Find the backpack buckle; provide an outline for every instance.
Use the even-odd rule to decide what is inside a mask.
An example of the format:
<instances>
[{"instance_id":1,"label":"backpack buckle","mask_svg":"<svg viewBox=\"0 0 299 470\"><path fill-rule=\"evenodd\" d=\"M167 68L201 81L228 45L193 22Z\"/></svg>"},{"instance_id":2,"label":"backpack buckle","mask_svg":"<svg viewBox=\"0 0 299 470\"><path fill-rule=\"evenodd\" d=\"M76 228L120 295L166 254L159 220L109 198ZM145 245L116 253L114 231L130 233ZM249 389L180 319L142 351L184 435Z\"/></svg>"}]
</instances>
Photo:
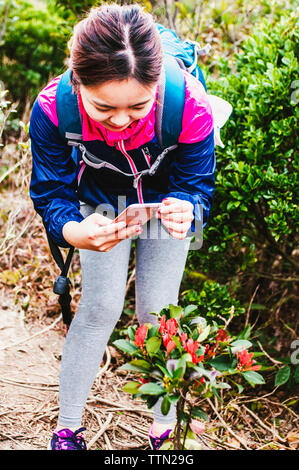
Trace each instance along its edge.
<instances>
[{"instance_id":1,"label":"backpack buckle","mask_svg":"<svg viewBox=\"0 0 299 470\"><path fill-rule=\"evenodd\" d=\"M54 283L53 292L56 294L60 295L64 294L68 291L68 287L70 283L70 282L69 278L65 277L66 276L59 275L56 279Z\"/></svg>"}]
</instances>

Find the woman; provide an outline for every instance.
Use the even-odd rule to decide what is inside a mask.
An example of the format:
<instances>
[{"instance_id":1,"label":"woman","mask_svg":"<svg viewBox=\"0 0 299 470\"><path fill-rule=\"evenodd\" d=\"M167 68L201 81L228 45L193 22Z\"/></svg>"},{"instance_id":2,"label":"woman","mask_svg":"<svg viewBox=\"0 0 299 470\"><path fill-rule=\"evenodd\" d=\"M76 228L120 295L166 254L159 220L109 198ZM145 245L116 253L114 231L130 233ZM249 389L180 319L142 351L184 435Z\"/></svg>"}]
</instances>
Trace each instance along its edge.
<instances>
[{"instance_id":1,"label":"woman","mask_svg":"<svg viewBox=\"0 0 299 470\"><path fill-rule=\"evenodd\" d=\"M60 247L79 247L82 273L82 294L79 307L68 332L63 349L60 376L60 411L49 449L85 449L81 418L85 403L103 356L110 335L122 312L124 301L132 236L136 237L136 312L139 323L154 322L150 312L159 311L168 303L177 304L179 291L191 238L187 233L198 217L200 204L203 209L203 225L208 218L214 187L215 155L212 111L203 86L191 75L184 71L185 89L185 105L181 132L177 148L164 159L155 175L139 178L136 187L132 187L132 178L105 168L100 170L87 166L79 170L76 160L81 150L72 151L59 133L56 103L56 92L60 76L51 81L39 95L32 112L30 128L33 162L30 193L36 211L41 215L45 228ZM152 17L136 5L124 6L106 5L91 10L88 16L76 25L71 43L70 65L74 91L77 95L82 124L83 139L88 148L105 160L131 174L150 167L161 151L155 135L155 109L159 104L156 100L163 61L160 37ZM146 234L138 224L128 228L113 222L113 217L101 214L97 207L117 207L120 200L125 202L124 207L137 202L163 202L157 218L150 221L150 230L159 229L163 235L159 237L148 237L149 222L145 227ZM149 435L152 448L158 449L171 432L175 424L175 408L171 408L167 416L161 414L160 401L154 406L154 418Z\"/></svg>"}]
</instances>

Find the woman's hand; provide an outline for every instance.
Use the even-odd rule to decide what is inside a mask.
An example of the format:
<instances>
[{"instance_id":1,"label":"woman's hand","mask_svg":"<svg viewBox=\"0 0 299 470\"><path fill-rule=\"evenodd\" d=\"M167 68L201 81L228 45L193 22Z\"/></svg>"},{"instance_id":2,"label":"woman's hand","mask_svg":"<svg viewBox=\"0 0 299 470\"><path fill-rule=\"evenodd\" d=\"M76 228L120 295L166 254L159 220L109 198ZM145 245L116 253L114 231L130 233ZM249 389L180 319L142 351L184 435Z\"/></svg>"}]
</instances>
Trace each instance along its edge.
<instances>
[{"instance_id":1,"label":"woman's hand","mask_svg":"<svg viewBox=\"0 0 299 470\"><path fill-rule=\"evenodd\" d=\"M132 236L140 234L142 230L140 224L127 227L126 226L125 222L121 222L115 223L109 218L97 213L93 213L80 222L72 221L66 223L63 227L62 233L66 241L76 248L86 249L96 251L106 252L110 250L121 241Z\"/></svg>"},{"instance_id":2,"label":"woman's hand","mask_svg":"<svg viewBox=\"0 0 299 470\"><path fill-rule=\"evenodd\" d=\"M181 239L185 238L189 229L194 218L193 212L194 208L193 204L190 202L185 200L181 200L177 198L169 197L162 201L163 206L158 209L158 218L161 218L161 221L166 227L173 238Z\"/></svg>"}]
</instances>

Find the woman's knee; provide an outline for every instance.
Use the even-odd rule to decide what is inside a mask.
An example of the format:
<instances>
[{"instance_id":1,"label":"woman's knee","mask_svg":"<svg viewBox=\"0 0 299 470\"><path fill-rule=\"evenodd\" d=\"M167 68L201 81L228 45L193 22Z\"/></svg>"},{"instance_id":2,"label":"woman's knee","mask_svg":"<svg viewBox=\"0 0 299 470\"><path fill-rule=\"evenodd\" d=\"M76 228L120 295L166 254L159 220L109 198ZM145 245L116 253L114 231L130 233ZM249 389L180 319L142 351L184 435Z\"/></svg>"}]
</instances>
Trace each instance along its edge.
<instances>
[{"instance_id":1,"label":"woman's knee","mask_svg":"<svg viewBox=\"0 0 299 470\"><path fill-rule=\"evenodd\" d=\"M135 310L137 319L140 324L145 323L150 323L155 324L157 321L156 316L152 313L158 314L163 308L167 308L169 304L178 305L178 296L161 298L154 300L152 298L147 300L144 296L141 301L136 299L136 306Z\"/></svg>"},{"instance_id":2,"label":"woman's knee","mask_svg":"<svg viewBox=\"0 0 299 470\"><path fill-rule=\"evenodd\" d=\"M78 320L81 324L83 323L88 326L97 327L106 327L110 324L112 328L118 320L122 312L124 303L124 299L117 299L115 296L113 297L106 295L101 295L101 297L97 299L94 295L91 299L85 300L83 296L82 297L76 315Z\"/></svg>"}]
</instances>

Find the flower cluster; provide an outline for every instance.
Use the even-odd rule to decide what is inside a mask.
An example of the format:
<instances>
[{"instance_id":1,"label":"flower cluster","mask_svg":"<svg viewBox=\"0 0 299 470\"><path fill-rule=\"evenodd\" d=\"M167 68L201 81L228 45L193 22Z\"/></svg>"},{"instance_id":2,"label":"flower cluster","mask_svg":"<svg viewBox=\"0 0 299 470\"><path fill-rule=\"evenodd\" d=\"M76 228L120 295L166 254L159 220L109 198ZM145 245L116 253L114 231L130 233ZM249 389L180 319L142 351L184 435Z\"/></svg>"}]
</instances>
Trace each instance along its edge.
<instances>
[{"instance_id":1,"label":"flower cluster","mask_svg":"<svg viewBox=\"0 0 299 470\"><path fill-rule=\"evenodd\" d=\"M254 354L255 353L248 353L248 351L244 348L242 348L241 352L237 351L236 353L237 359L237 369L241 371L250 371L248 370L255 371L261 369L261 365L252 365L254 364L254 360L252 358Z\"/></svg>"},{"instance_id":2,"label":"flower cluster","mask_svg":"<svg viewBox=\"0 0 299 470\"><path fill-rule=\"evenodd\" d=\"M176 343L172 340L172 336L176 335L178 331L178 327L177 320L174 318L168 319L166 322L166 318L164 314L160 320L159 332L162 336L163 343L166 348L167 356L169 355L172 350L176 347Z\"/></svg>"},{"instance_id":3,"label":"flower cluster","mask_svg":"<svg viewBox=\"0 0 299 470\"><path fill-rule=\"evenodd\" d=\"M227 333L224 329L220 329L217 331L216 340L216 344L218 344L220 342L228 342L230 338Z\"/></svg>"},{"instance_id":4,"label":"flower cluster","mask_svg":"<svg viewBox=\"0 0 299 470\"><path fill-rule=\"evenodd\" d=\"M146 401L150 409L161 398L161 410L163 414L167 415L172 404L177 404L177 408L185 412L178 416L185 416L205 418L205 413L191 397L209 397L213 395L220 399L218 390L229 391L233 385L241 389L235 377L231 380L230 376L237 374L239 380L245 380L252 385L264 383L263 376L255 371L262 369L253 359L254 353L249 353L247 349L253 346L249 339L248 328L239 335L234 337L230 336L226 330L226 325L219 325L216 321L210 322L196 314L197 306L190 305L184 309L176 305L169 305L160 312L155 314L157 320L155 324L147 323L136 327L128 327L128 333L129 339L117 339L113 344L128 354L132 356L132 360L121 366L122 369L139 374L139 380L128 381L122 390ZM201 434L205 428L200 421L192 420L185 425L190 425L187 436L189 441L194 445L194 434ZM167 442L163 444L166 450L172 449L173 442ZM178 443L180 438L180 425L176 429Z\"/></svg>"},{"instance_id":5,"label":"flower cluster","mask_svg":"<svg viewBox=\"0 0 299 470\"><path fill-rule=\"evenodd\" d=\"M147 334L148 329L146 325L141 325L136 331L135 338L135 342L134 340L135 345L141 348L141 349L144 348L144 344Z\"/></svg>"},{"instance_id":6,"label":"flower cluster","mask_svg":"<svg viewBox=\"0 0 299 470\"><path fill-rule=\"evenodd\" d=\"M177 335L178 331L178 324L176 318L171 318L167 320L164 314L160 319L159 326L159 331L162 336L163 343L166 348L167 356L169 355L172 350L176 348L177 344L172 338ZM194 341L192 338L188 338L187 333L183 333L179 333L178 338L183 347L185 351L191 355L192 361L195 365L196 364L204 359L204 354L197 356L196 352L199 348L200 344L198 341Z\"/></svg>"},{"instance_id":7,"label":"flower cluster","mask_svg":"<svg viewBox=\"0 0 299 470\"><path fill-rule=\"evenodd\" d=\"M182 341L183 348L191 355L192 361L195 365L196 364L204 359L204 354L203 354L198 357L196 353L199 348L200 344L198 341L195 341L191 338L188 339L188 337L186 333L184 333L180 335L181 342Z\"/></svg>"}]
</instances>

